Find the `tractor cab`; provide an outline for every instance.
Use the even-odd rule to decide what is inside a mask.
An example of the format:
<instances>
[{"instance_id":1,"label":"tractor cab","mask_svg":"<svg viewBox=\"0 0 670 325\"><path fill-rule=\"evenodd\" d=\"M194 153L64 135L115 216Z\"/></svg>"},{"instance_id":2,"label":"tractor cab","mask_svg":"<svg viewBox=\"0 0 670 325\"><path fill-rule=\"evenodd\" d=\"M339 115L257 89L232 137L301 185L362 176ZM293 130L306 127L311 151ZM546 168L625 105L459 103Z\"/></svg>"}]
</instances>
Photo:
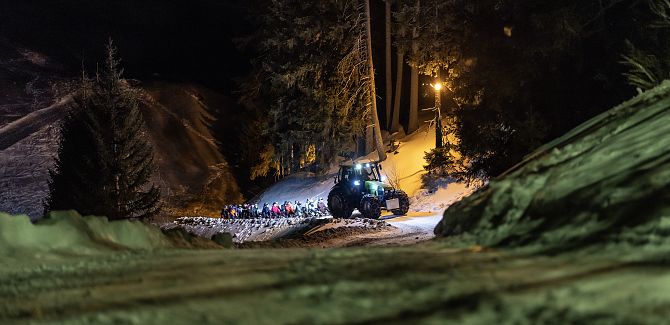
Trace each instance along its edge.
<instances>
[{"instance_id":1,"label":"tractor cab","mask_svg":"<svg viewBox=\"0 0 670 325\"><path fill-rule=\"evenodd\" d=\"M376 162L359 162L355 163L344 164L340 165L340 169L336 183L343 181L349 181L353 183L357 181L360 183L367 181L374 181L381 182L385 181L385 177L380 174L381 166Z\"/></svg>"}]
</instances>

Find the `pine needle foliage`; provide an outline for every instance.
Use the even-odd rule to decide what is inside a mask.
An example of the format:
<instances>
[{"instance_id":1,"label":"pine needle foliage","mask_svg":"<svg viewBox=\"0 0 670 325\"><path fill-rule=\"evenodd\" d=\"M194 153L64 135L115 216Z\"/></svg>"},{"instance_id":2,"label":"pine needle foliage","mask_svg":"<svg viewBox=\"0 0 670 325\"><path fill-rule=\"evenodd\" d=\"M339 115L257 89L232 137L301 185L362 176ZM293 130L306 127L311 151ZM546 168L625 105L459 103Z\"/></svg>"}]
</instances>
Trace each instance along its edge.
<instances>
[{"instance_id":1,"label":"pine needle foliage","mask_svg":"<svg viewBox=\"0 0 670 325\"><path fill-rule=\"evenodd\" d=\"M667 41L670 36L670 0L646 0L646 20L650 22L643 25L639 36L633 41L628 40L626 43L628 47L627 53L622 56L622 63L629 69L623 75L628 79L629 84L637 88L639 92L650 89L658 85L664 80L670 78L670 47Z\"/></svg>"},{"instance_id":2,"label":"pine needle foliage","mask_svg":"<svg viewBox=\"0 0 670 325\"><path fill-rule=\"evenodd\" d=\"M139 108L139 98L137 90L133 89L123 78L115 48L110 40L107 47L107 56L103 67L93 79L89 78L83 73L76 95L67 115L61 126L61 137L55 168L50 171L49 194L46 204L46 211L73 209L84 215L106 216L111 220L134 218L143 219L155 215L159 210L159 189L149 181L154 170L153 151L146 132L143 117Z\"/></svg>"}]
</instances>

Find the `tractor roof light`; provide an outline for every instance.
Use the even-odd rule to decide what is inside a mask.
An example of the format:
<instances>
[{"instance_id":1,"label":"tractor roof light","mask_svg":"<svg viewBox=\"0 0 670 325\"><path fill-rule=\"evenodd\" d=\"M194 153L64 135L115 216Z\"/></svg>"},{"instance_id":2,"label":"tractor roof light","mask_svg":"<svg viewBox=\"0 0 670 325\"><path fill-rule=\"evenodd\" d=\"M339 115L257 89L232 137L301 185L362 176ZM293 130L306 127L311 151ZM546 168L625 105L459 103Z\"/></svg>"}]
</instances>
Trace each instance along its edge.
<instances>
[{"instance_id":1,"label":"tractor roof light","mask_svg":"<svg viewBox=\"0 0 670 325\"><path fill-rule=\"evenodd\" d=\"M368 163L366 163L365 167L368 168L370 167L370 164Z\"/></svg>"},{"instance_id":2,"label":"tractor roof light","mask_svg":"<svg viewBox=\"0 0 670 325\"><path fill-rule=\"evenodd\" d=\"M355 167L356 170L358 170L362 169L362 165L360 164L356 164Z\"/></svg>"}]
</instances>

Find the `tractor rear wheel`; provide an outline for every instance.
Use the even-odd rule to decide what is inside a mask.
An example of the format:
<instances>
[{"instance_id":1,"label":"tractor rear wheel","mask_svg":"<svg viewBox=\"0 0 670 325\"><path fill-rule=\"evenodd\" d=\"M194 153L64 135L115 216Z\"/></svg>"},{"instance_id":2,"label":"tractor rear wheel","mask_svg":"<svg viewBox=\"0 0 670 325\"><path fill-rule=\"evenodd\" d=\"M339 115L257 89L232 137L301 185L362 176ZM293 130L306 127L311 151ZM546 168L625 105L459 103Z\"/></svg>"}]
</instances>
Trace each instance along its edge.
<instances>
[{"instance_id":1,"label":"tractor rear wheel","mask_svg":"<svg viewBox=\"0 0 670 325\"><path fill-rule=\"evenodd\" d=\"M374 219L378 219L381 215L381 208L379 200L377 197L369 196L365 196L360 203L360 211L364 218Z\"/></svg>"},{"instance_id":2,"label":"tractor rear wheel","mask_svg":"<svg viewBox=\"0 0 670 325\"><path fill-rule=\"evenodd\" d=\"M351 204L347 201L347 197L345 193L339 188L334 188L329 194L327 203L329 211L333 217L338 218L350 218L353 212L353 208Z\"/></svg>"}]
</instances>

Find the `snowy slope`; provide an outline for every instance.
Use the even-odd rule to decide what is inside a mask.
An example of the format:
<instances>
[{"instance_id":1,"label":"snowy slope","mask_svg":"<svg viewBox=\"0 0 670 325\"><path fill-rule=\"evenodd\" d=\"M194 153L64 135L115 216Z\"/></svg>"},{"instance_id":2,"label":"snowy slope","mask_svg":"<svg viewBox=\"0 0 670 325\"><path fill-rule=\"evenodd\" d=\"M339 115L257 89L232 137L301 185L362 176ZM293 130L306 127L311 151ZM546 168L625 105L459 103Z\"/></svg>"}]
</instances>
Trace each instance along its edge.
<instances>
[{"instance_id":1,"label":"snowy slope","mask_svg":"<svg viewBox=\"0 0 670 325\"><path fill-rule=\"evenodd\" d=\"M212 118L208 105L219 107L222 100L211 91L195 85L154 81L143 85L145 94L142 110L152 139L158 170L153 180L160 185L167 212L181 215L198 214L215 215L222 203L241 202L242 198L238 185L207 124ZM53 167L59 139L58 121L65 113L64 106L69 99L65 98L59 102L45 108L33 111L0 126L0 211L15 214L26 214L35 220L43 215L43 202L48 193L48 169ZM5 66L0 61L0 70ZM4 103L0 97L0 106Z\"/></svg>"},{"instance_id":2,"label":"snowy slope","mask_svg":"<svg viewBox=\"0 0 670 325\"><path fill-rule=\"evenodd\" d=\"M473 190L460 183L448 183L432 193L422 188L421 177L426 173L423 168L424 160L424 153L433 147L435 142L435 129L425 126L416 132L400 140L400 144L396 154L390 153L387 160L382 163L382 172L392 184L399 183L401 189L408 193L411 198L411 211L432 212L440 212L454 202L469 194ZM276 202L293 201L297 200L304 202L307 198L314 199L321 197L326 200L329 192L334 183L334 178L339 168L335 165L327 175L319 177L306 173L299 173L286 178L270 187L252 201L259 204ZM376 159L378 155L374 152L365 158Z\"/></svg>"},{"instance_id":3,"label":"snowy slope","mask_svg":"<svg viewBox=\"0 0 670 325\"><path fill-rule=\"evenodd\" d=\"M401 189L408 193L411 196L417 193L418 190L422 188L421 176L425 174L423 167L425 163L424 154L435 146L435 133L434 128L429 128L425 126L416 132L400 140L399 147L396 154L390 153L387 159L382 164L383 167L382 174L385 174L391 183L399 183ZM376 158L376 153L373 153L371 158Z\"/></svg>"}]
</instances>

